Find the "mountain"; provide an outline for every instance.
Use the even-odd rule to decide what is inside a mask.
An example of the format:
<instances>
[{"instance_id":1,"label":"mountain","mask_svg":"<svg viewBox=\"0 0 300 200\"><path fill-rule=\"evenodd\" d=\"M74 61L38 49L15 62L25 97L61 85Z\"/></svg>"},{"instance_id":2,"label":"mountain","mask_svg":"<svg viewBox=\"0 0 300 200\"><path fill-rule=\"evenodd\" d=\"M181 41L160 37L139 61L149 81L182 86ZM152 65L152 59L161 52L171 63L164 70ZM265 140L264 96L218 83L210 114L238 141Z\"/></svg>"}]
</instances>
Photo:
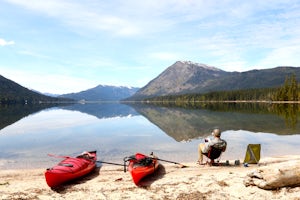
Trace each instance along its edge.
<instances>
[{"instance_id":1,"label":"mountain","mask_svg":"<svg viewBox=\"0 0 300 200\"><path fill-rule=\"evenodd\" d=\"M132 96L125 100L140 100L157 96L186 94L191 93L204 93L214 91L219 91L234 90L256 88L268 88L282 86L284 83L286 77L295 74L298 82L300 82L300 67L278 67L270 69L254 70L243 72L227 72L212 66L209 66L204 64L194 63L190 61L177 61L160 74L160 75L151 81Z\"/></svg>"},{"instance_id":2,"label":"mountain","mask_svg":"<svg viewBox=\"0 0 300 200\"><path fill-rule=\"evenodd\" d=\"M114 86L110 86L98 85L97 87L76 93L72 93L60 95L59 97L68 98L75 99L73 100L98 101L116 101L127 98L133 95L140 88L132 87L133 88L120 86L121 87Z\"/></svg>"},{"instance_id":3,"label":"mountain","mask_svg":"<svg viewBox=\"0 0 300 200\"><path fill-rule=\"evenodd\" d=\"M58 97L59 95L60 94L47 93L48 92L43 93L33 89L31 89L32 91L40 94L52 97Z\"/></svg>"},{"instance_id":4,"label":"mountain","mask_svg":"<svg viewBox=\"0 0 300 200\"><path fill-rule=\"evenodd\" d=\"M31 104L31 103L48 102L66 101L66 99L62 99L50 97L33 91L26 88L18 84L13 81L6 78L0 75L0 104L9 104L22 103L22 104L26 103Z\"/></svg>"}]
</instances>

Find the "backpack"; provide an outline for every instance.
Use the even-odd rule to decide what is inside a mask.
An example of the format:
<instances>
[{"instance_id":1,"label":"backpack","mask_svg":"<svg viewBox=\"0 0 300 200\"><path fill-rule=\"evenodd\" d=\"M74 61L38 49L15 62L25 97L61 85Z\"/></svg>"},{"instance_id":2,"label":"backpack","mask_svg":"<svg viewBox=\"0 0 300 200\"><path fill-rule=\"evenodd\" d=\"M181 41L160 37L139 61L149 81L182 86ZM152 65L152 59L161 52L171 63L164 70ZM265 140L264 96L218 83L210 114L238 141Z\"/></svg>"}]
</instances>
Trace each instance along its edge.
<instances>
[{"instance_id":1,"label":"backpack","mask_svg":"<svg viewBox=\"0 0 300 200\"><path fill-rule=\"evenodd\" d=\"M227 144L228 143L224 140L220 139L218 142L213 145L214 148L221 149L224 151L225 151Z\"/></svg>"}]
</instances>

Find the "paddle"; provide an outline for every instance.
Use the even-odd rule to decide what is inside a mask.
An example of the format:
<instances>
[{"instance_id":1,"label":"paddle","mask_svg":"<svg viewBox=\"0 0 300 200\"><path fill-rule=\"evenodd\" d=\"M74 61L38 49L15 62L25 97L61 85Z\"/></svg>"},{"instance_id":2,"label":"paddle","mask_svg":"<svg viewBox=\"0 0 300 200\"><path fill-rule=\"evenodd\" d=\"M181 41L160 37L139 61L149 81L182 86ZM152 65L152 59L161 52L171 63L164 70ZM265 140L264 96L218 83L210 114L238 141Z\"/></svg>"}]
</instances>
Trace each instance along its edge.
<instances>
[{"instance_id":1,"label":"paddle","mask_svg":"<svg viewBox=\"0 0 300 200\"><path fill-rule=\"evenodd\" d=\"M176 164L178 164L180 168L183 168L188 167L182 164L177 162L171 161L166 160L155 157L155 158L152 159L156 159L162 161L171 163ZM154 156L153 152L151 152L150 155L153 156Z\"/></svg>"},{"instance_id":2,"label":"paddle","mask_svg":"<svg viewBox=\"0 0 300 200\"><path fill-rule=\"evenodd\" d=\"M95 161L98 163L102 163L109 164L113 165L124 166L124 164L115 163L102 161Z\"/></svg>"},{"instance_id":3,"label":"paddle","mask_svg":"<svg viewBox=\"0 0 300 200\"><path fill-rule=\"evenodd\" d=\"M58 158L71 158L68 156L62 156L51 154L47 154L48 156Z\"/></svg>"},{"instance_id":4,"label":"paddle","mask_svg":"<svg viewBox=\"0 0 300 200\"><path fill-rule=\"evenodd\" d=\"M177 162L165 160L164 159L156 158L158 160L171 163L179 165L180 168L184 168L189 166L187 166Z\"/></svg>"},{"instance_id":5,"label":"paddle","mask_svg":"<svg viewBox=\"0 0 300 200\"><path fill-rule=\"evenodd\" d=\"M115 163L102 161L96 161L97 163L101 163L114 165L123 166L124 168L124 172L126 172L126 165L125 161L124 164Z\"/></svg>"}]
</instances>

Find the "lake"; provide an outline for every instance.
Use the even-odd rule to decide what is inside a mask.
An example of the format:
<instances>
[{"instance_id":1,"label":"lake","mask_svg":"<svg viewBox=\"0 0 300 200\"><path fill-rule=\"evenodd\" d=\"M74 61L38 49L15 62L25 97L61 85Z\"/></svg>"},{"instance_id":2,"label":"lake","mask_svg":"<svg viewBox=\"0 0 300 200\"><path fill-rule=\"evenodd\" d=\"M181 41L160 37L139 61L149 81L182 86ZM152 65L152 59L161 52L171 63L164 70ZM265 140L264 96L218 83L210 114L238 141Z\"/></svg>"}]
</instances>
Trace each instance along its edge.
<instances>
[{"instance_id":1,"label":"lake","mask_svg":"<svg viewBox=\"0 0 300 200\"><path fill-rule=\"evenodd\" d=\"M209 136L214 127L219 127L222 131L222 138L226 140L228 144L227 151L222 154L222 160L244 159L247 145L258 143L262 146L261 157L288 155L295 155L300 153L300 125L298 121L300 117L300 109L298 104L202 104L182 107L170 106L158 106L145 104L95 103L86 103L88 104L56 105L51 107L44 105L32 106L28 105L8 106L0 106L0 169L49 168L62 159L49 156L48 154L74 156L84 151L91 150L98 150L98 160L109 162L123 163L123 157L132 155L136 152L148 154L152 152L162 159L178 162L197 162L197 146L205 137Z\"/></svg>"}]
</instances>

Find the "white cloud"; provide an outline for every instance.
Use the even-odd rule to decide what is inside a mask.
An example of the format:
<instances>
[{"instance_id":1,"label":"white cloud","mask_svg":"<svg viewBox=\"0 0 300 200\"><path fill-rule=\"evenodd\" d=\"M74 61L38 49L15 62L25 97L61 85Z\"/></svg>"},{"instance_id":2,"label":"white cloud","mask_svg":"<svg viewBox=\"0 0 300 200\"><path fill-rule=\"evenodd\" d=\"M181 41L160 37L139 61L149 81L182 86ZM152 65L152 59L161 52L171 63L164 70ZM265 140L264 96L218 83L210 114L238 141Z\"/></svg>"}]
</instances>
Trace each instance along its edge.
<instances>
[{"instance_id":1,"label":"white cloud","mask_svg":"<svg viewBox=\"0 0 300 200\"><path fill-rule=\"evenodd\" d=\"M41 54L30 51L26 51L22 50L23 51L19 51L18 53L24 55L26 55L38 58L47 58L47 59L50 57Z\"/></svg>"},{"instance_id":2,"label":"white cloud","mask_svg":"<svg viewBox=\"0 0 300 200\"><path fill-rule=\"evenodd\" d=\"M155 33L159 33L167 31L194 31L195 27L205 27L211 30L219 27L230 28L235 28L236 24L247 23L252 22L247 18L261 16L257 14L277 7L284 6L284 2L270 3L261 3L260 1L242 2L238 2L231 0L223 2L213 1L204 1L194 0L182 1L166 0L162 1L158 0L143 0L145 1L133 0L123 1L119 0L102 2L92 1L85 1L83 4L82 1L56 0L48 1L30 0L26 1L20 0L6 0L9 2L37 12L37 13L52 17L66 24L77 28L72 31L83 31L86 29L98 31L106 31L114 35L129 36L144 35ZM298 12L291 12L295 14L282 13L282 16L286 18L296 14ZM189 30L184 30L186 23L195 23L187 28ZM271 23L276 25L276 20ZM258 19L263 21L265 19Z\"/></svg>"},{"instance_id":3,"label":"white cloud","mask_svg":"<svg viewBox=\"0 0 300 200\"><path fill-rule=\"evenodd\" d=\"M7 41L1 38L0 39L0 46L4 46L13 45L16 43L13 41Z\"/></svg>"},{"instance_id":4,"label":"white cloud","mask_svg":"<svg viewBox=\"0 0 300 200\"><path fill-rule=\"evenodd\" d=\"M246 71L249 70L245 68L246 64L246 63L240 60L230 62L230 61L227 60L225 61L220 60L222 61L217 61L218 63L218 65L222 66L223 70L228 71L235 71L239 72Z\"/></svg>"},{"instance_id":5,"label":"white cloud","mask_svg":"<svg viewBox=\"0 0 300 200\"><path fill-rule=\"evenodd\" d=\"M181 1L167 0L163 1L157 0L146 0L142 1L136 0L120 1L122 0L108 1L103 1L99 2L95 1L86 1L83 3L82 1L56 0L49 1L29 0L25 1L21 0L5 0L8 2L36 12L40 15L48 16L78 29L72 31L84 31L81 28L98 31L107 31L113 35L132 36L138 35L143 36L147 34L158 33L170 30L189 22L205 20L215 21L215 16L225 13L227 15L228 4L230 4L230 9L234 7L233 3L227 3L208 1L191 0L187 1ZM233 17L238 17L237 14Z\"/></svg>"},{"instance_id":6,"label":"white cloud","mask_svg":"<svg viewBox=\"0 0 300 200\"><path fill-rule=\"evenodd\" d=\"M22 0L6 0L9 2L37 12L37 13L52 17L68 25L78 28L82 28L92 30L107 31L111 32L116 35L135 35L139 33L139 28L133 23L127 20L125 16L119 16L110 10L111 9L106 10L100 5L95 5L92 3L89 8L89 3L82 3L81 1L55 0L44 2L45 1L33 0L24 1ZM81 31L84 29L80 29L76 31ZM101 4L105 4L104 2Z\"/></svg>"},{"instance_id":7,"label":"white cloud","mask_svg":"<svg viewBox=\"0 0 300 200\"><path fill-rule=\"evenodd\" d=\"M179 55L175 53L165 52L156 52L154 53L150 53L149 56L151 58L159 60L170 61L175 61L179 59Z\"/></svg>"},{"instance_id":8,"label":"white cloud","mask_svg":"<svg viewBox=\"0 0 300 200\"><path fill-rule=\"evenodd\" d=\"M271 68L279 66L289 66L300 67L299 57L300 53L300 45L294 44L296 45L284 46L279 48L273 49L263 60L262 58L261 62L257 64L261 67L266 68L266 67Z\"/></svg>"},{"instance_id":9,"label":"white cloud","mask_svg":"<svg viewBox=\"0 0 300 200\"><path fill-rule=\"evenodd\" d=\"M58 80L63 80L59 84L52 86L46 85L41 78L36 84L26 84L34 89L51 92L53 88L70 92L70 88L76 88L91 87L94 82L88 80L93 78L99 84L106 84L131 85L130 81L136 83L138 78L150 80L177 60L188 60L215 66L227 71L243 71L250 70L254 66L261 68L274 67L280 65L290 65L299 66L299 60L300 28L300 0L292 0L238 1L234 0L218 1L192 0L125 0L102 1L96 0L53 0L49 1L31 0L4 0L11 4L7 7L12 9L4 24L18 24L19 17L25 17L21 27L25 34L18 34L19 59L12 62L4 61L11 67L36 66L30 70L40 70L39 75L31 77L29 72L24 74L32 79L39 77L49 78L55 85ZM13 34L8 31L19 30L12 25L2 29L7 31L6 35ZM14 43L0 39L0 46ZM41 71L45 69L49 72L57 74L45 75ZM42 42L48 39L49 47ZM13 53L10 51L4 51L7 55ZM59 65L59 69L51 70L55 67ZM17 18L15 12L20 12ZM74 78L69 77L76 74ZM146 73L148 77L143 77ZM22 81L27 81L23 77Z\"/></svg>"},{"instance_id":10,"label":"white cloud","mask_svg":"<svg viewBox=\"0 0 300 200\"><path fill-rule=\"evenodd\" d=\"M36 71L34 72L30 70L5 69L1 69L1 65L0 67L2 75L11 80L29 89L33 89L45 93L62 94L74 92L79 92L96 86L100 83L87 79L78 77L74 77L62 74L46 73L48 72Z\"/></svg>"}]
</instances>

